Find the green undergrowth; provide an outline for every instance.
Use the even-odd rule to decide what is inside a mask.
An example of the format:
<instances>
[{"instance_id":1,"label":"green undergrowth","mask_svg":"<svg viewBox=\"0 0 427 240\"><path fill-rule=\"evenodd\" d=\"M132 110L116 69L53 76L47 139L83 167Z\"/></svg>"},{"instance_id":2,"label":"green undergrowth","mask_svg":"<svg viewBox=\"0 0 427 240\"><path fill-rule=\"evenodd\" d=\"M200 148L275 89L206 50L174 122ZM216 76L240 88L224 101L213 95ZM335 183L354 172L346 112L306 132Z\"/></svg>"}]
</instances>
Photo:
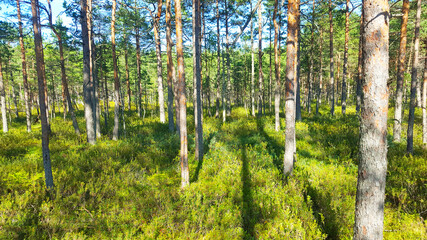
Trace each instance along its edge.
<instances>
[{"instance_id":1,"label":"green undergrowth","mask_svg":"<svg viewBox=\"0 0 427 240\"><path fill-rule=\"evenodd\" d=\"M133 112L126 112L126 134L117 142L109 140L113 123L112 115L108 120L108 127L102 126L103 136L95 146L87 146L84 134L80 137L75 135L70 120L64 122L59 115L53 122L50 145L55 188L55 192L47 192L44 187L44 176L40 142L40 125L34 125L32 134L26 132L25 121L18 121L12 125L9 133L0 135L0 239L351 239L357 178L358 132L358 118L350 107L348 116L303 115L303 120L297 123L297 160L293 176L284 181L282 173L285 136L283 117L281 131L274 131L274 116L268 115L260 119L251 117L243 108L235 108L224 125L220 119L204 116L204 130L205 156L203 161L194 161L194 120L192 116L188 117L189 133L190 186L185 189L180 189L179 142L177 134L168 132L167 124L161 124L150 112L142 119ZM426 218L426 151L421 148L420 139L415 137L415 156L405 156L405 144L389 143L389 161L386 192L385 225L385 239L426 239L426 228L421 216ZM84 129L83 113L78 111L80 129ZM420 128L414 130L419 134Z\"/></svg>"}]
</instances>

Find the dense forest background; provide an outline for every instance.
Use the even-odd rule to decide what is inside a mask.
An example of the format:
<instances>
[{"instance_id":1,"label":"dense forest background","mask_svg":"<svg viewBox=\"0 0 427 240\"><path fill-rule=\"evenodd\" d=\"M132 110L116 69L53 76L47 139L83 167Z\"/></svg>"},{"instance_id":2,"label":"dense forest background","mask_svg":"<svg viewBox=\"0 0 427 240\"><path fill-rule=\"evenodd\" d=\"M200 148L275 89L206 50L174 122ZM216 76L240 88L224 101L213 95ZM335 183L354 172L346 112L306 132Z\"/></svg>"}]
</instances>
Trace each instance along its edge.
<instances>
[{"instance_id":1,"label":"dense forest background","mask_svg":"<svg viewBox=\"0 0 427 240\"><path fill-rule=\"evenodd\" d=\"M146 239L349 239L354 236L355 212L359 163L364 150L360 143L364 104L363 93L368 81L364 80L363 29L362 1L228 0L178 0L64 1L61 8L56 0L7 1L0 2L0 88L3 131L0 135L0 239ZM427 120L426 105L427 77L427 1L389 1L388 31L388 91L385 151L387 164L385 191L383 233L385 239L426 239ZM295 40L294 73L296 86L289 92L290 40ZM293 119L294 151L288 154L290 144L289 119ZM287 107L289 95L295 100L294 112ZM291 157L291 168L286 160Z\"/></svg>"}]
</instances>

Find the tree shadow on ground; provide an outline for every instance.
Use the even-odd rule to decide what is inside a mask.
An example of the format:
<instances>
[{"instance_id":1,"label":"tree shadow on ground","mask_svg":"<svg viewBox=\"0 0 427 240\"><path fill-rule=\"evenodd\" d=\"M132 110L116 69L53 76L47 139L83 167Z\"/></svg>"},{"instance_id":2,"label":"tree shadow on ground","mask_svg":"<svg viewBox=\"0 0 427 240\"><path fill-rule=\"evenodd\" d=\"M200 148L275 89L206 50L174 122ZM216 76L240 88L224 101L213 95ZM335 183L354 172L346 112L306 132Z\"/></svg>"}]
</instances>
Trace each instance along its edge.
<instances>
[{"instance_id":1,"label":"tree shadow on ground","mask_svg":"<svg viewBox=\"0 0 427 240\"><path fill-rule=\"evenodd\" d=\"M282 175L283 173L283 162L281 156L283 156L284 152L284 147L266 133L264 129L265 126L264 119L258 117L256 121L257 125L257 130L266 141L267 143L267 149L269 153L272 157L273 159L273 163L279 171Z\"/></svg>"}]
</instances>

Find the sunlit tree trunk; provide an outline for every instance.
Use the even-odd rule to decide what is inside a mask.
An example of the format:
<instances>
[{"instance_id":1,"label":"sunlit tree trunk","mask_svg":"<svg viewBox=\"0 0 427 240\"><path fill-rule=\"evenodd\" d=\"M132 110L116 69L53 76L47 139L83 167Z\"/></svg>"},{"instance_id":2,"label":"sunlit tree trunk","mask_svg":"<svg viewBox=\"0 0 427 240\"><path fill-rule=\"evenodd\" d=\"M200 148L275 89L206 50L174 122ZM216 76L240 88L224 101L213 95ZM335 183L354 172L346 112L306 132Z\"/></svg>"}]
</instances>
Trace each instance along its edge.
<instances>
[{"instance_id":1,"label":"sunlit tree trunk","mask_svg":"<svg viewBox=\"0 0 427 240\"><path fill-rule=\"evenodd\" d=\"M140 43L139 28L136 28L135 36L136 42L136 49L137 69L137 85L136 83L137 91L137 108L138 116L141 117L142 117L142 112L141 95L141 62L140 47Z\"/></svg>"},{"instance_id":2,"label":"sunlit tree trunk","mask_svg":"<svg viewBox=\"0 0 427 240\"><path fill-rule=\"evenodd\" d=\"M4 85L3 75L2 71L1 54L0 56L0 98L2 118L3 130L4 133L8 132L7 111L6 106L6 97Z\"/></svg>"},{"instance_id":3,"label":"sunlit tree trunk","mask_svg":"<svg viewBox=\"0 0 427 240\"><path fill-rule=\"evenodd\" d=\"M414 120L415 116L414 116L416 104L417 98L416 100L417 82L417 76L419 65L419 47L420 43L419 34L420 30L421 8L421 0L417 0L417 7L415 27L414 42L414 53L412 61L411 82L411 93L410 104L408 124L407 137L407 152L411 154L413 153L413 132Z\"/></svg>"},{"instance_id":4,"label":"sunlit tree trunk","mask_svg":"<svg viewBox=\"0 0 427 240\"><path fill-rule=\"evenodd\" d=\"M194 97L196 105L195 108L195 159L199 161L203 159L203 134L202 117L201 84L201 47L200 49L201 27L200 0L193 0L193 79L195 88Z\"/></svg>"},{"instance_id":5,"label":"sunlit tree trunk","mask_svg":"<svg viewBox=\"0 0 427 240\"><path fill-rule=\"evenodd\" d=\"M363 8L360 20L360 26L359 35L360 33L359 42L358 62L358 70L356 88L356 112L359 113L361 105L362 91L361 84L362 86L363 72Z\"/></svg>"},{"instance_id":6,"label":"sunlit tree trunk","mask_svg":"<svg viewBox=\"0 0 427 240\"><path fill-rule=\"evenodd\" d=\"M227 79L226 88L225 86L226 92L225 90L226 98L226 114L228 117L231 113L231 88L230 69L230 64L229 35L229 4L231 3L226 0L225 1L225 20L226 40L226 55Z\"/></svg>"},{"instance_id":7,"label":"sunlit tree trunk","mask_svg":"<svg viewBox=\"0 0 427 240\"><path fill-rule=\"evenodd\" d=\"M323 30L320 26L320 31L319 29L320 34L319 53L319 83L317 91L316 110L316 115L320 114L319 113L319 109L321 104L321 97L323 85L323 54L322 56L323 48Z\"/></svg>"},{"instance_id":8,"label":"sunlit tree trunk","mask_svg":"<svg viewBox=\"0 0 427 240\"><path fill-rule=\"evenodd\" d=\"M172 30L171 21L171 0L166 0L166 11L165 15L166 21L166 33L167 55L167 74L168 96L168 117L169 129L172 133L174 130L174 121L173 108L174 94L172 84L176 81L175 76L175 70L174 63L172 57L172 46L173 44L171 34Z\"/></svg>"},{"instance_id":9,"label":"sunlit tree trunk","mask_svg":"<svg viewBox=\"0 0 427 240\"><path fill-rule=\"evenodd\" d=\"M296 155L295 122L296 106L297 73L297 68L298 30L299 7L300 1L298 0L288 0L288 23L287 44L286 77L285 105L286 115L285 145L284 164L284 175L290 175L294 167L294 163Z\"/></svg>"},{"instance_id":10,"label":"sunlit tree trunk","mask_svg":"<svg viewBox=\"0 0 427 240\"><path fill-rule=\"evenodd\" d=\"M422 114L423 120L422 118L423 124L423 140L424 148L427 148L427 39L425 39L424 42L425 47L426 51L425 59L424 74L423 79L422 102Z\"/></svg>"},{"instance_id":11,"label":"sunlit tree trunk","mask_svg":"<svg viewBox=\"0 0 427 240\"><path fill-rule=\"evenodd\" d=\"M259 84L258 89L259 87L258 96L258 117L262 116L263 104L263 97L264 93L263 86L263 80L262 59L263 54L262 47L262 26L263 22L262 15L262 4L260 4L258 10L258 37L258 53L259 65L258 63L259 71Z\"/></svg>"},{"instance_id":12,"label":"sunlit tree trunk","mask_svg":"<svg viewBox=\"0 0 427 240\"><path fill-rule=\"evenodd\" d=\"M87 0L81 0L81 24L82 30L83 52L83 83L84 101L85 115L87 135L87 140L89 144L96 144L95 122L94 115L95 111L93 102L94 100L94 84L90 76L91 75L90 70L91 72L90 61L91 62L89 45L90 45L88 22L91 19L88 19L88 9Z\"/></svg>"},{"instance_id":13,"label":"sunlit tree trunk","mask_svg":"<svg viewBox=\"0 0 427 240\"><path fill-rule=\"evenodd\" d=\"M185 80L184 58L183 51L182 26L181 0L175 0L176 34L176 43L177 57L178 79L178 90L180 118L180 141L181 145L180 152L181 178L181 187L183 188L189 185L189 177L188 154L187 130L186 109Z\"/></svg>"},{"instance_id":14,"label":"sunlit tree trunk","mask_svg":"<svg viewBox=\"0 0 427 240\"><path fill-rule=\"evenodd\" d=\"M45 70L43 50L41 32L40 33L41 27L39 23L38 0L31 0L32 18L34 37L37 70L38 86L40 109L40 114L42 129L42 147L43 163L45 174L45 181L47 189L51 189L54 187L50 156L49 143L49 128L47 120L46 112L45 91L45 86L44 82L45 78Z\"/></svg>"},{"instance_id":15,"label":"sunlit tree trunk","mask_svg":"<svg viewBox=\"0 0 427 240\"><path fill-rule=\"evenodd\" d=\"M362 89L363 87L360 129L360 136L358 178L355 213L354 236L354 240L371 239L383 239L384 206L387 163L387 133L388 93L387 81L389 77L389 8L388 1L384 0L364 0L363 7L364 17L363 28L363 53L364 67Z\"/></svg>"},{"instance_id":16,"label":"sunlit tree trunk","mask_svg":"<svg viewBox=\"0 0 427 240\"><path fill-rule=\"evenodd\" d=\"M120 84L118 76L118 69L116 53L115 32L115 20L116 4L117 4L116 0L113 0L112 5L112 12L111 29L111 33L112 55L113 60L114 80L114 98L115 102L114 113L114 121L113 136L113 140L118 140L119 134L119 118L120 104L121 106L120 99Z\"/></svg>"},{"instance_id":17,"label":"sunlit tree trunk","mask_svg":"<svg viewBox=\"0 0 427 240\"><path fill-rule=\"evenodd\" d=\"M406 56L407 34L407 26L409 11L409 0L403 0L402 13L403 13L401 25L400 38L399 58L398 59L396 91L395 108L394 118L393 135L393 142L400 142L401 138L402 111L403 89L404 74L405 68Z\"/></svg>"},{"instance_id":18,"label":"sunlit tree trunk","mask_svg":"<svg viewBox=\"0 0 427 240\"><path fill-rule=\"evenodd\" d=\"M158 94L158 98L160 117L160 122L165 123L164 97L163 87L162 66L161 51L160 30L160 21L162 9L162 1L164 0L158 0L158 4L157 9L158 10L156 19L154 21L154 36L156 45L157 67L157 74Z\"/></svg>"},{"instance_id":19,"label":"sunlit tree trunk","mask_svg":"<svg viewBox=\"0 0 427 240\"><path fill-rule=\"evenodd\" d=\"M333 51L333 25L332 8L333 10L332 4L332 0L329 0L329 23L330 25L329 32L330 50L329 48L330 66L330 73L329 94L331 107L330 112L333 117L334 115L334 108L335 100L334 96L335 92L334 85L334 61L333 56L334 58Z\"/></svg>"},{"instance_id":20,"label":"sunlit tree trunk","mask_svg":"<svg viewBox=\"0 0 427 240\"><path fill-rule=\"evenodd\" d=\"M281 85L280 72L280 64L279 53L278 40L280 27L277 21L278 1L279 0L275 0L274 5L273 20L275 35L274 39L274 43L275 75L275 84L276 82L274 94L275 96L275 131L279 131L280 129L280 115L279 117L280 109Z\"/></svg>"},{"instance_id":21,"label":"sunlit tree trunk","mask_svg":"<svg viewBox=\"0 0 427 240\"><path fill-rule=\"evenodd\" d=\"M297 81L296 90L296 111L295 115L296 121L301 121L302 117L301 112L301 99L300 92L301 94L300 87L301 89L300 78L300 71L301 61L300 57L301 51L300 46L301 48L301 43L300 45L301 40L300 35L301 37L300 14L300 5L298 5L297 24L297 41L298 39L297 46L297 59L296 78L296 83Z\"/></svg>"},{"instance_id":22,"label":"sunlit tree trunk","mask_svg":"<svg viewBox=\"0 0 427 240\"><path fill-rule=\"evenodd\" d=\"M254 27L253 20L251 17L251 26L250 30L251 34L251 110L252 116L255 116L255 79L254 81L255 74L254 55L255 50L254 49L254 39L253 35ZM252 11L252 1L250 1L251 9L251 13Z\"/></svg>"},{"instance_id":23,"label":"sunlit tree trunk","mask_svg":"<svg viewBox=\"0 0 427 240\"><path fill-rule=\"evenodd\" d=\"M126 47L125 52L125 62L126 78L127 92L128 108L129 112L131 109L131 94L130 83L129 74L128 57L128 51Z\"/></svg>"},{"instance_id":24,"label":"sunlit tree trunk","mask_svg":"<svg viewBox=\"0 0 427 240\"><path fill-rule=\"evenodd\" d=\"M342 89L341 105L342 103L342 114L345 115L346 113L346 109L347 89L347 84L346 79L347 79L348 59L349 38L349 14L350 16L349 8L350 0L346 0L346 9L345 30L345 44L344 51L343 68Z\"/></svg>"},{"instance_id":25,"label":"sunlit tree trunk","mask_svg":"<svg viewBox=\"0 0 427 240\"><path fill-rule=\"evenodd\" d=\"M26 116L27 132L31 132L31 109L29 95L28 79L26 63L25 49L23 37L22 21L21 16L20 4L20 0L16 0L17 8L17 12L19 31L19 38L21 54L22 66L23 82L24 88L24 92L25 108ZM64 107L64 111L65 113L65 109Z\"/></svg>"}]
</instances>

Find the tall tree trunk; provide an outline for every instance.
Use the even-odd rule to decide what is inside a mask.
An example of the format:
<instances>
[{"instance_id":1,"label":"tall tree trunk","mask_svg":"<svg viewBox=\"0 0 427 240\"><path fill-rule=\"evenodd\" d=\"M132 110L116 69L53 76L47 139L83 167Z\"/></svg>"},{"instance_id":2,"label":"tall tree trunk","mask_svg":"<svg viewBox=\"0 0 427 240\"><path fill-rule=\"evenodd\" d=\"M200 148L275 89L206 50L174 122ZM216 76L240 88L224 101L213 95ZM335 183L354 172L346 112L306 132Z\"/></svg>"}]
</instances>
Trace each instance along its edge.
<instances>
[{"instance_id":1,"label":"tall tree trunk","mask_svg":"<svg viewBox=\"0 0 427 240\"><path fill-rule=\"evenodd\" d=\"M81 18L82 35L83 47L83 83L84 99L85 115L87 135L87 139L88 143L92 145L96 143L95 122L94 115L95 111L93 102L94 102L93 95L94 97L94 84L90 75L91 68L90 45L88 22L91 19L88 19L88 7L87 0L80 0L81 8Z\"/></svg>"},{"instance_id":2,"label":"tall tree trunk","mask_svg":"<svg viewBox=\"0 0 427 240\"><path fill-rule=\"evenodd\" d=\"M181 0L175 0L176 29L176 41L177 57L178 79L178 90L180 118L180 140L181 144L180 153L181 177L181 187L183 188L189 185L189 177L188 154L187 129L186 110L185 80L184 58L183 51L182 25Z\"/></svg>"},{"instance_id":3,"label":"tall tree trunk","mask_svg":"<svg viewBox=\"0 0 427 240\"><path fill-rule=\"evenodd\" d=\"M422 103L423 129L423 140L424 148L427 148L427 39L424 39L424 41L426 52L425 59L424 74L423 79Z\"/></svg>"},{"instance_id":4,"label":"tall tree trunk","mask_svg":"<svg viewBox=\"0 0 427 240\"><path fill-rule=\"evenodd\" d=\"M311 26L311 30L310 59L310 64L308 76L308 90L307 109L308 113L311 113L311 107L312 91L312 87L314 80L314 43L315 45L314 38L314 30L315 10L315 0L313 0L312 5L312 13Z\"/></svg>"},{"instance_id":5,"label":"tall tree trunk","mask_svg":"<svg viewBox=\"0 0 427 240\"><path fill-rule=\"evenodd\" d=\"M278 1L279 0L275 0L274 5L273 19L275 35L274 40L275 70L275 94L274 92L275 98L275 131L279 131L280 129L280 106L281 88L280 69L280 65L279 52L280 50L278 46L278 39L279 35L280 27L277 21Z\"/></svg>"},{"instance_id":6,"label":"tall tree trunk","mask_svg":"<svg viewBox=\"0 0 427 240\"><path fill-rule=\"evenodd\" d=\"M284 173L286 176L291 174L293 169L296 156L295 122L296 106L297 73L297 66L298 58L297 54L298 44L298 28L299 8L300 0L288 0L288 22L287 45L286 75L286 85L285 99L286 119L285 142L284 167Z\"/></svg>"},{"instance_id":7,"label":"tall tree trunk","mask_svg":"<svg viewBox=\"0 0 427 240\"><path fill-rule=\"evenodd\" d=\"M251 104L252 116L255 116L255 81L254 79L255 75L254 70L255 72L254 59L254 51L255 53L254 46L254 40L253 33L254 27L253 20L251 17L251 29L250 27L251 35ZM251 9L251 13L252 11L252 1L250 1Z\"/></svg>"},{"instance_id":8,"label":"tall tree trunk","mask_svg":"<svg viewBox=\"0 0 427 240\"><path fill-rule=\"evenodd\" d=\"M356 88L356 112L359 113L361 105L362 91L363 68L363 8L360 20L360 26L359 35L360 33L359 42L358 62L358 70Z\"/></svg>"},{"instance_id":9,"label":"tall tree trunk","mask_svg":"<svg viewBox=\"0 0 427 240\"><path fill-rule=\"evenodd\" d=\"M300 92L301 94L300 87L301 89L300 79L300 75L301 59L300 61L301 47L301 34L300 27L301 29L300 22L300 5L298 5L297 24L297 41L298 39L297 48L297 59L296 78L296 83L297 81L296 90L296 111L295 115L296 121L301 121L302 117L301 112L301 99Z\"/></svg>"},{"instance_id":10,"label":"tall tree trunk","mask_svg":"<svg viewBox=\"0 0 427 240\"><path fill-rule=\"evenodd\" d=\"M115 32L115 20L116 4L117 4L116 0L113 0L112 5L112 15L111 26L112 56L113 60L114 80L114 98L115 102L114 113L114 121L113 136L113 140L118 140L119 134L119 113L121 105L120 100L120 84L118 76L118 69L116 53Z\"/></svg>"},{"instance_id":11,"label":"tall tree trunk","mask_svg":"<svg viewBox=\"0 0 427 240\"><path fill-rule=\"evenodd\" d=\"M402 111L403 87L404 76L406 57L407 33L407 25L410 5L409 4L409 0L403 0L402 13L403 13L401 26L400 39L399 58L397 70L398 70L397 75L396 91L395 108L394 118L393 135L393 142L400 142L401 138Z\"/></svg>"},{"instance_id":12,"label":"tall tree trunk","mask_svg":"<svg viewBox=\"0 0 427 240\"><path fill-rule=\"evenodd\" d=\"M272 86L273 82L272 77L272 52L273 54L272 47L272 28L270 27L269 31L269 80L268 89L269 107L269 113L271 113L272 103ZM271 13L269 13L269 17L272 21L271 17ZM270 21L270 25L271 27L271 21Z\"/></svg>"},{"instance_id":13,"label":"tall tree trunk","mask_svg":"<svg viewBox=\"0 0 427 240\"><path fill-rule=\"evenodd\" d=\"M137 108L138 116L141 117L142 117L142 113L141 96L142 95L141 92L141 64L140 47L140 43L139 28L136 28L135 36L136 42L136 48L137 66Z\"/></svg>"},{"instance_id":14,"label":"tall tree trunk","mask_svg":"<svg viewBox=\"0 0 427 240\"><path fill-rule=\"evenodd\" d=\"M231 113L231 88L230 69L230 64L229 35L229 25L228 27L229 15L228 11L229 5L229 1L225 0L225 20L226 40L226 48L227 66L227 75L226 92L225 90L226 96L226 106L227 115L228 117Z\"/></svg>"},{"instance_id":15,"label":"tall tree trunk","mask_svg":"<svg viewBox=\"0 0 427 240\"><path fill-rule=\"evenodd\" d=\"M332 8L333 10L332 4L332 0L329 0L329 22L330 26L329 30L330 52L329 56L330 58L330 79L329 90L330 88L329 94L331 107L330 112L333 117L334 115L334 108L335 100L334 96L335 92L334 85L334 73L333 44L333 25Z\"/></svg>"},{"instance_id":16,"label":"tall tree trunk","mask_svg":"<svg viewBox=\"0 0 427 240\"><path fill-rule=\"evenodd\" d=\"M160 122L165 123L164 97L163 87L162 68L161 50L160 31L160 21L162 9L162 1L164 0L158 0L158 5L157 10L158 10L156 19L154 21L154 34L156 46L157 66L157 74L158 94L158 98L160 117Z\"/></svg>"},{"instance_id":17,"label":"tall tree trunk","mask_svg":"<svg viewBox=\"0 0 427 240\"><path fill-rule=\"evenodd\" d=\"M216 0L216 11L217 31L217 76L216 95L216 112L215 117L219 117L220 107L220 95L221 77L221 67L220 69L221 64L221 60L220 53L221 49L220 42L220 24L219 5L219 0Z\"/></svg>"},{"instance_id":18,"label":"tall tree trunk","mask_svg":"<svg viewBox=\"0 0 427 240\"><path fill-rule=\"evenodd\" d=\"M419 47L420 43L419 34L420 30L421 8L421 0L417 0L417 7L415 27L414 42L414 53L412 61L411 82L411 94L409 114L408 122L407 139L407 152L413 155L413 132L414 120L415 116L414 116L416 104L417 78L417 73L419 66Z\"/></svg>"},{"instance_id":19,"label":"tall tree trunk","mask_svg":"<svg viewBox=\"0 0 427 240\"><path fill-rule=\"evenodd\" d=\"M201 27L200 0L193 0L193 67L193 79L195 87L195 93L194 97L196 105L195 108L195 160L201 161L203 158L203 135L202 116L201 83L201 47L200 49Z\"/></svg>"},{"instance_id":20,"label":"tall tree trunk","mask_svg":"<svg viewBox=\"0 0 427 240\"><path fill-rule=\"evenodd\" d=\"M258 117L262 117L263 103L263 97L264 93L263 86L263 79L262 60L263 53L262 48L262 26L263 22L262 15L262 4L260 4L258 10L258 35L259 33L258 40L258 47L259 71L259 82L258 101Z\"/></svg>"},{"instance_id":21,"label":"tall tree trunk","mask_svg":"<svg viewBox=\"0 0 427 240\"><path fill-rule=\"evenodd\" d=\"M2 69L1 54L0 56L0 96L1 102L0 100L1 106L2 119L3 127L3 131L4 133L8 132L7 112L6 107L6 97L4 85Z\"/></svg>"},{"instance_id":22,"label":"tall tree trunk","mask_svg":"<svg viewBox=\"0 0 427 240\"><path fill-rule=\"evenodd\" d=\"M316 110L316 115L320 114L319 113L319 109L321 104L322 91L323 85L323 44L323 30L320 25L320 31L319 29L320 34L319 53L319 83L317 91Z\"/></svg>"},{"instance_id":23,"label":"tall tree trunk","mask_svg":"<svg viewBox=\"0 0 427 240\"><path fill-rule=\"evenodd\" d=\"M128 107L128 111L131 111L131 93L130 84L129 75L128 58L128 51L126 47L125 52L125 63L126 77L127 93Z\"/></svg>"},{"instance_id":24,"label":"tall tree trunk","mask_svg":"<svg viewBox=\"0 0 427 240\"><path fill-rule=\"evenodd\" d=\"M17 11L19 30L19 38L21 53L22 68L23 80L24 90L25 108L26 116L27 132L31 132L31 109L29 95L28 79L26 63L25 49L23 37L22 21L21 16L20 4L20 0L16 0L17 7Z\"/></svg>"},{"instance_id":25,"label":"tall tree trunk","mask_svg":"<svg viewBox=\"0 0 427 240\"><path fill-rule=\"evenodd\" d=\"M383 239L384 202L387 166L387 133L388 93L387 81L389 78L389 8L388 1L384 0L364 0L363 5L364 20L363 43L364 69L362 103L360 129L360 138L358 180L356 198L356 203L354 231L354 239Z\"/></svg>"},{"instance_id":26,"label":"tall tree trunk","mask_svg":"<svg viewBox=\"0 0 427 240\"><path fill-rule=\"evenodd\" d=\"M165 15L166 21L166 32L167 54L167 73L168 95L168 117L169 129L172 133L174 130L174 121L173 108L174 94L173 90L172 83L176 81L175 76L175 69L172 57L172 46L173 44L171 34L172 29L171 22L171 0L166 0L166 11Z\"/></svg>"},{"instance_id":27,"label":"tall tree trunk","mask_svg":"<svg viewBox=\"0 0 427 240\"><path fill-rule=\"evenodd\" d=\"M45 174L45 181L47 189L51 189L54 187L50 156L49 143L49 128L46 114L45 89L44 79L45 81L45 70L43 50L41 33L40 31L41 27L39 23L38 0L31 0L32 18L34 37L35 50L36 58L37 69L38 87L39 92L40 114L42 129L42 147L43 163Z\"/></svg>"},{"instance_id":28,"label":"tall tree trunk","mask_svg":"<svg viewBox=\"0 0 427 240\"><path fill-rule=\"evenodd\" d=\"M341 105L342 103L342 114L344 115L346 114L346 110L347 88L346 90L347 84L346 79L347 79L348 59L349 38L349 14L350 16L349 8L350 0L346 0L346 10L345 31L345 44L344 51L343 68L342 89Z\"/></svg>"}]
</instances>

